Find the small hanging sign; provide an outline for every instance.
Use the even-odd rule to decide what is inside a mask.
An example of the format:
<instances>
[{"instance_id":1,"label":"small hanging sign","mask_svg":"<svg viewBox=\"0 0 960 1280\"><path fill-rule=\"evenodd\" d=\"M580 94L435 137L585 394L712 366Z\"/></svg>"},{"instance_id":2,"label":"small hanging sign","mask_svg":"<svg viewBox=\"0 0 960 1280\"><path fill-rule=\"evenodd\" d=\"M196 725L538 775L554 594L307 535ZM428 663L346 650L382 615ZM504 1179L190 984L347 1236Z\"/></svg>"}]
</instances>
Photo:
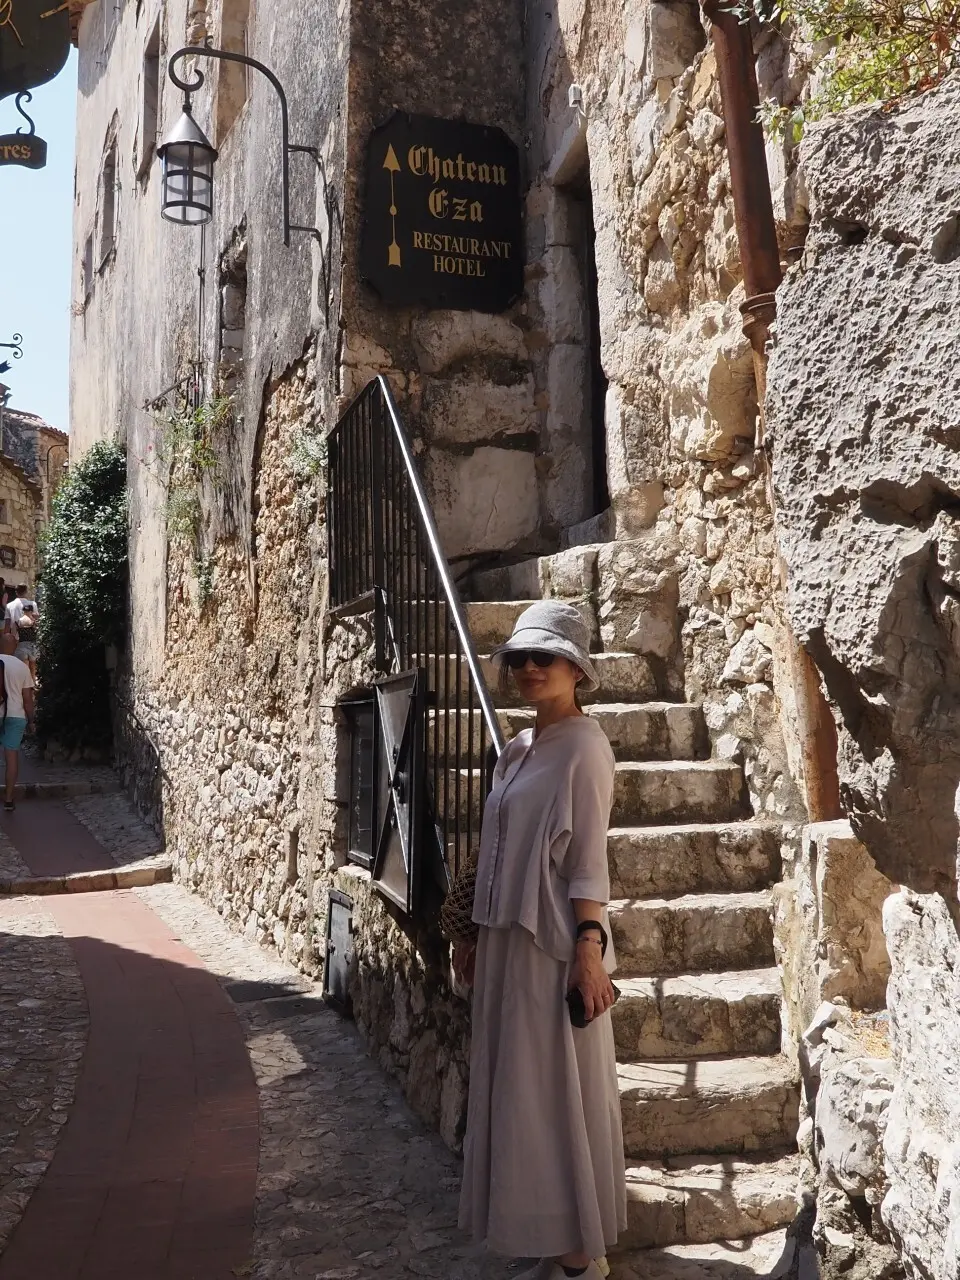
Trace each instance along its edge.
<instances>
[{"instance_id":1,"label":"small hanging sign","mask_svg":"<svg viewBox=\"0 0 960 1280\"><path fill-rule=\"evenodd\" d=\"M497 128L397 112L371 135L367 151L365 212L360 261L360 273L386 303L489 312L505 311L520 295L523 287L523 241L519 151L503 131Z\"/></svg>"},{"instance_id":2,"label":"small hanging sign","mask_svg":"<svg viewBox=\"0 0 960 1280\"><path fill-rule=\"evenodd\" d=\"M47 158L47 142L35 134L13 134L0 135L0 167L13 165L17 165L32 169L40 169L46 166Z\"/></svg>"}]
</instances>

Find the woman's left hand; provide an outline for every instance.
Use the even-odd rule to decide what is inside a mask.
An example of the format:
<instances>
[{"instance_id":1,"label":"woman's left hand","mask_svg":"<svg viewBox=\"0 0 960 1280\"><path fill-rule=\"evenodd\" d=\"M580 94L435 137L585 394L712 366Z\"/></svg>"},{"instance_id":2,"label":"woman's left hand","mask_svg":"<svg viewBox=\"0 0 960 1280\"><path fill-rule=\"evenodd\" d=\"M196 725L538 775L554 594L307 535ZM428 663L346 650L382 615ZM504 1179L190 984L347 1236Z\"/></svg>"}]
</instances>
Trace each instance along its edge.
<instances>
[{"instance_id":1,"label":"woman's left hand","mask_svg":"<svg viewBox=\"0 0 960 1280\"><path fill-rule=\"evenodd\" d=\"M585 1014L588 1021L602 1014L614 1004L614 994L611 981L602 964L602 955L601 948L593 942L583 941L577 945L575 960L571 970L569 988L579 988L583 997Z\"/></svg>"}]
</instances>

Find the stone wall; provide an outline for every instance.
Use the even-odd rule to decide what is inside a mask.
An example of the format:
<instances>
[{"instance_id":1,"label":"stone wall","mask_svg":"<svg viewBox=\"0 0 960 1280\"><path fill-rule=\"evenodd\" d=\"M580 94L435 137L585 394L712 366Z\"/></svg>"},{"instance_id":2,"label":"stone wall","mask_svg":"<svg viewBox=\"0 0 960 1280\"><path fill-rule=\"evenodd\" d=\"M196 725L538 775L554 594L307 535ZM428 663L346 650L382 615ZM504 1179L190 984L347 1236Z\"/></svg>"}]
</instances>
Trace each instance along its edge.
<instances>
[{"instance_id":1,"label":"stone wall","mask_svg":"<svg viewBox=\"0 0 960 1280\"><path fill-rule=\"evenodd\" d=\"M882 1204L882 1219L902 1252L908 1275L926 1280L954 1280L960 1273L960 1093L958 1078L960 1023L960 948L951 915L939 895L920 895L905 891L889 899L883 916L893 967L889 997L893 1054L897 1075L886 1128L884 1150L888 1190Z\"/></svg>"},{"instance_id":2,"label":"stone wall","mask_svg":"<svg viewBox=\"0 0 960 1280\"><path fill-rule=\"evenodd\" d=\"M556 434L554 393L564 394L553 362L558 330L557 271L570 270L571 198L587 165L595 225L602 371L606 380L605 431L611 514L607 529L586 528L579 540L613 540L600 554L596 588L601 616L611 621L603 642L646 652L662 669L665 684L704 706L718 754L742 757L756 813L802 819L802 769L792 738L781 726L793 703L785 656L774 528L762 458L754 449L758 415L751 350L741 331L742 283L714 56L696 4L563 2L528 6L528 103L533 171L528 207L531 274L538 284L530 305L536 385L542 390L541 433ZM765 34L757 46L762 96L790 100L802 79L781 39ZM797 203L791 156L775 155L777 227L785 243L793 243L804 215Z\"/></svg>"},{"instance_id":3,"label":"stone wall","mask_svg":"<svg viewBox=\"0 0 960 1280\"><path fill-rule=\"evenodd\" d=\"M41 487L29 479L18 465L0 456L0 501L4 504L3 517L0 521L0 549L13 554L15 565L7 566L0 558L0 578L13 585L25 582L33 590L36 584L37 562L37 527L43 513Z\"/></svg>"},{"instance_id":4,"label":"stone wall","mask_svg":"<svg viewBox=\"0 0 960 1280\"><path fill-rule=\"evenodd\" d=\"M947 319L957 310L956 206L960 172L946 140L960 116L960 87L953 81L888 111L857 110L809 129L801 150L801 172L809 203L810 229L802 259L781 289L777 340L769 372L768 425L772 431L781 544L787 564L789 616L818 664L838 722L843 801L853 830L876 868L867 875L880 893L879 873L906 888L886 899L883 920L892 971L887 990L892 1052L892 1098L880 1128L868 1114L872 1085L866 1078L845 1094L849 1119L882 1139L882 1171L871 1179L875 1227L891 1236L905 1274L928 1279L960 1276L957 1248L955 1029L957 1022L957 820L955 797L960 779L956 708L960 682L955 622L958 458L954 414L957 374ZM844 949L836 977L856 976L857 958Z\"/></svg>"},{"instance_id":5,"label":"stone wall","mask_svg":"<svg viewBox=\"0 0 960 1280\"><path fill-rule=\"evenodd\" d=\"M806 638L839 715L841 780L845 806L855 831L885 875L919 890L937 889L956 902L957 823L953 802L960 776L957 706L960 677L956 623L958 449L954 419L958 372L945 320L958 306L954 204L960 184L960 171L945 140L960 117L960 86L953 82L887 113L857 112L811 129L800 154L812 218L804 258L781 290L778 340L770 367L769 402L782 547L789 567L789 610L797 633Z\"/></svg>"}]
</instances>

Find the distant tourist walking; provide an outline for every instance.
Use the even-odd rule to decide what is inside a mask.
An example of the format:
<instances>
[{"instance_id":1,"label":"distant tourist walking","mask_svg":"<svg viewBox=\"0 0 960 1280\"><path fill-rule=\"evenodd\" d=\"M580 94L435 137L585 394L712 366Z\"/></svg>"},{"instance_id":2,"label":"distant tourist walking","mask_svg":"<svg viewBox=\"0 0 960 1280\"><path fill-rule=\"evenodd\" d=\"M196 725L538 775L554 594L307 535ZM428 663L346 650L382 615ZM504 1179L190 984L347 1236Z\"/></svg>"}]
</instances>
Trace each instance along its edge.
<instances>
[{"instance_id":1,"label":"distant tourist walking","mask_svg":"<svg viewBox=\"0 0 960 1280\"><path fill-rule=\"evenodd\" d=\"M0 741L3 747L5 766L4 811L13 812L15 808L15 793L19 772L19 753L25 730L33 729L35 710L35 683L29 667L12 653L17 641L14 633L6 632L0 640L0 670L2 674L0 681Z\"/></svg>"},{"instance_id":2,"label":"distant tourist walking","mask_svg":"<svg viewBox=\"0 0 960 1280\"><path fill-rule=\"evenodd\" d=\"M614 965L606 907L610 893L607 846L615 770L613 752L598 722L582 714L576 691L599 685L589 654L589 628L576 608L543 600L521 614L510 640L492 654L537 714L534 728L521 730L500 755L484 813L472 917L479 931L475 947L465 927L453 961L459 977L474 984L469 1099L459 1224L499 1254L543 1259L534 1274L541 1280L597 1279L607 1271L604 1253L627 1224L624 1157L611 1007L618 995L608 976Z\"/></svg>"},{"instance_id":3,"label":"distant tourist walking","mask_svg":"<svg viewBox=\"0 0 960 1280\"><path fill-rule=\"evenodd\" d=\"M16 595L5 608L4 633L16 635L17 642L15 656L28 665L35 684L37 652L36 638L39 613L36 601L28 596L28 588L26 584L16 586Z\"/></svg>"}]
</instances>

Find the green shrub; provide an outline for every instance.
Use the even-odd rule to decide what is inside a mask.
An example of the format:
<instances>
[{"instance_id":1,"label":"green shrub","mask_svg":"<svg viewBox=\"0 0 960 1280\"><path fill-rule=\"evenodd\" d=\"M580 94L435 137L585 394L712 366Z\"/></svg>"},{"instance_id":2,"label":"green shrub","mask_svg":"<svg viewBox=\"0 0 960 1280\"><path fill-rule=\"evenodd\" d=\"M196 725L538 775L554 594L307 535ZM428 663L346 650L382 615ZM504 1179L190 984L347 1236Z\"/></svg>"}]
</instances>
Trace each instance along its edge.
<instances>
[{"instance_id":1,"label":"green shrub","mask_svg":"<svg viewBox=\"0 0 960 1280\"><path fill-rule=\"evenodd\" d=\"M762 23L782 23L798 52L802 43L827 46L829 50L817 65L817 88L800 109L774 109L769 123L798 133L804 122L856 105L875 103L886 105L934 86L959 65L960 55L960 0L733 0L729 7L744 19L757 18Z\"/></svg>"},{"instance_id":2,"label":"green shrub","mask_svg":"<svg viewBox=\"0 0 960 1280\"><path fill-rule=\"evenodd\" d=\"M98 442L69 470L53 501L51 521L43 535L40 548L43 603L38 639L40 690L38 701L38 735L42 741L55 740L67 748L108 748L111 741L109 681L104 652L106 645L122 645L125 636L128 569L126 462L124 450L113 442Z\"/></svg>"}]
</instances>

